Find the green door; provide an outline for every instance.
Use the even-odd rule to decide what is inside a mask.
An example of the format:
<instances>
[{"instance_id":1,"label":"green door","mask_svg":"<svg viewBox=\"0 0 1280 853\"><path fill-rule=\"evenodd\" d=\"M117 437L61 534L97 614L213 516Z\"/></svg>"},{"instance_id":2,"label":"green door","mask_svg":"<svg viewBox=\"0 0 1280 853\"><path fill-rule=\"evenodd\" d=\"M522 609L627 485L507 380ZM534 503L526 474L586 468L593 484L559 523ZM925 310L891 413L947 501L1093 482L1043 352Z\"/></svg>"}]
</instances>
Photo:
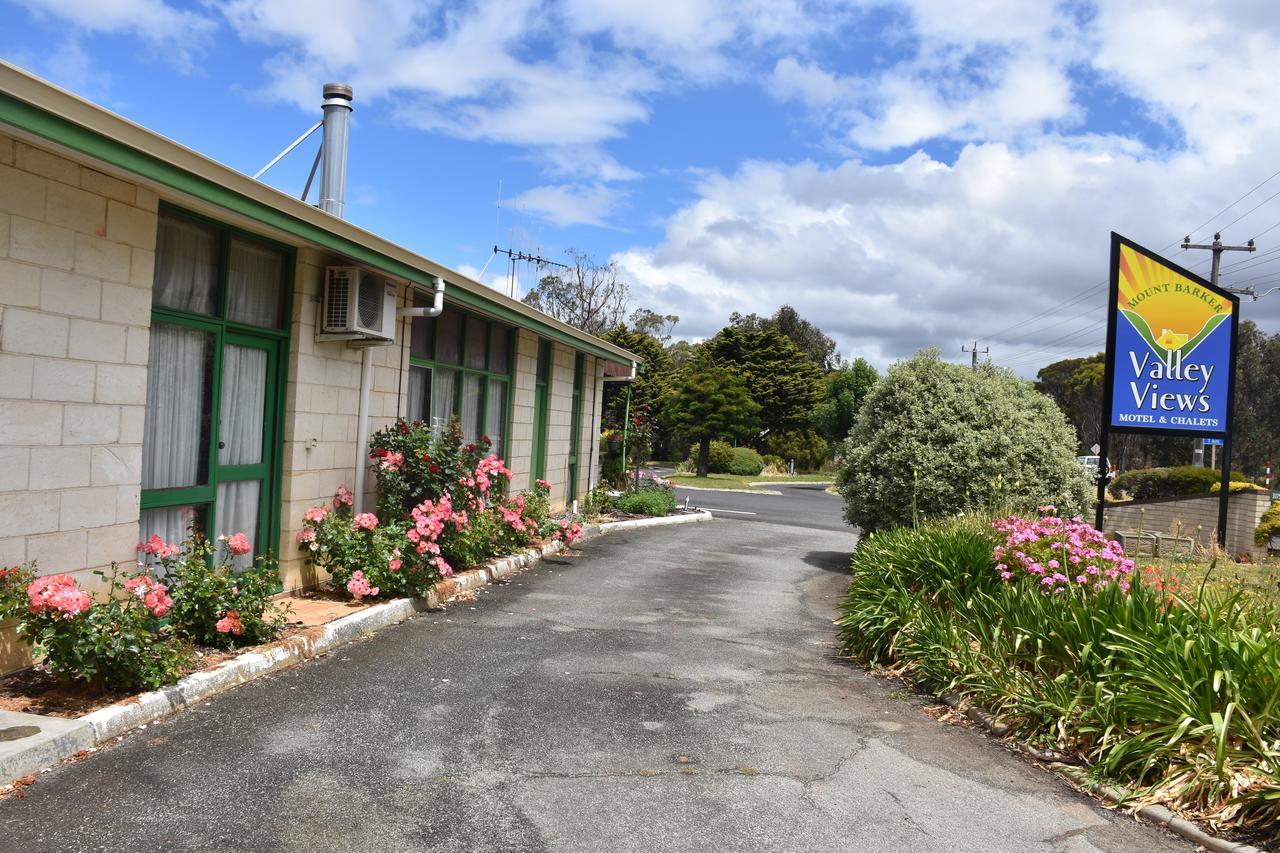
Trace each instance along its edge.
<instances>
[{"instance_id":1,"label":"green door","mask_svg":"<svg viewBox=\"0 0 1280 853\"><path fill-rule=\"evenodd\" d=\"M531 468L534 479L546 479L546 458L549 404L549 385L552 351L550 341L540 341L536 377L533 434L533 442Z\"/></svg>"},{"instance_id":2,"label":"green door","mask_svg":"<svg viewBox=\"0 0 1280 853\"><path fill-rule=\"evenodd\" d=\"M170 544L183 540L191 529L210 538L244 532L254 552L236 558L236 565L248 566L254 555L276 550L279 522L278 498L281 458L282 364L288 345L287 312L292 254L284 249L184 212L161 208L148 358L147 397L143 428L140 539L158 535Z\"/></svg>"}]
</instances>

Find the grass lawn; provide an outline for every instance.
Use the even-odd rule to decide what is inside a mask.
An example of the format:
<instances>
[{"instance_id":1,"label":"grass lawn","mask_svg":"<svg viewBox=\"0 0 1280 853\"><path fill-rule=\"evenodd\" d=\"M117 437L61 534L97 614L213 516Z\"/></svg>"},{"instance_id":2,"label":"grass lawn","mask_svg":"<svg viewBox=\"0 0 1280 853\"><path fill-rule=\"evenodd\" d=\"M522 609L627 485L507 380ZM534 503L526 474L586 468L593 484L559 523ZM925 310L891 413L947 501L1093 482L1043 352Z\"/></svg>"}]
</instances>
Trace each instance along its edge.
<instances>
[{"instance_id":1,"label":"grass lawn","mask_svg":"<svg viewBox=\"0 0 1280 853\"><path fill-rule=\"evenodd\" d=\"M1152 565L1157 566L1163 574L1176 574L1189 592L1195 593L1208 576L1207 586L1226 591L1242 590L1248 595L1267 600L1280 607L1280 562L1272 560L1257 564L1236 563L1230 560L1219 560L1211 571L1209 562L1190 562L1186 560L1140 557L1135 559L1140 572L1144 566Z\"/></svg>"},{"instance_id":2,"label":"grass lawn","mask_svg":"<svg viewBox=\"0 0 1280 853\"><path fill-rule=\"evenodd\" d=\"M763 475L742 476L729 474L711 474L707 477L699 477L693 474L673 474L667 478L675 485L683 485L701 488L720 489L738 489L756 491L764 491L768 487L752 487L751 483L788 482L829 482L833 480L834 474L798 474L794 476L779 476L771 477Z\"/></svg>"}]
</instances>

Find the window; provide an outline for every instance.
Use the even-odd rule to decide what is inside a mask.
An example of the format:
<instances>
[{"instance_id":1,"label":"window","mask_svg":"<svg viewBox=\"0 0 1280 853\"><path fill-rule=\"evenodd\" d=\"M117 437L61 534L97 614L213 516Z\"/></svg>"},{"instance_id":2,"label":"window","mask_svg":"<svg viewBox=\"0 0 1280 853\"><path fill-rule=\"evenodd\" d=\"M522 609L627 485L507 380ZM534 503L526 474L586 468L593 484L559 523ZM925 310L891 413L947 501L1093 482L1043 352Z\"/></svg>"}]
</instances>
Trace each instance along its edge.
<instances>
[{"instance_id":1,"label":"window","mask_svg":"<svg viewBox=\"0 0 1280 853\"><path fill-rule=\"evenodd\" d=\"M452 418L457 418L467 442L475 442L486 434L492 442L492 452L504 457L514 330L510 326L448 307L438 318L416 318L412 324L406 417L430 421L435 429L440 429ZM415 305L426 305L425 297L415 297Z\"/></svg>"},{"instance_id":2,"label":"window","mask_svg":"<svg viewBox=\"0 0 1280 853\"><path fill-rule=\"evenodd\" d=\"M285 326L293 257L289 250L210 221L162 206L158 226L143 442L140 540L159 533L168 542L180 541L191 527L210 536L245 532L258 554L274 549L278 516L275 492L279 470L281 369L288 336ZM252 558L247 556L236 563L246 567Z\"/></svg>"}]
</instances>

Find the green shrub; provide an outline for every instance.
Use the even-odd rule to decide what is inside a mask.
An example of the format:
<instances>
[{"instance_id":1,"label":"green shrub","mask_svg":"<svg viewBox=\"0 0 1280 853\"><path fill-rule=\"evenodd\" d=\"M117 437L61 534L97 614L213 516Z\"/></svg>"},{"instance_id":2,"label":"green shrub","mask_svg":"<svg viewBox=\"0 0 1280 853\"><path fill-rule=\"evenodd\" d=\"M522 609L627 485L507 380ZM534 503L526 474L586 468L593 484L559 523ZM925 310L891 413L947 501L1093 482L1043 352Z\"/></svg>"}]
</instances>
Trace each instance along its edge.
<instances>
[{"instance_id":1,"label":"green shrub","mask_svg":"<svg viewBox=\"0 0 1280 853\"><path fill-rule=\"evenodd\" d=\"M1255 535L1255 541L1260 545L1268 545L1272 537L1280 536L1280 500L1272 503L1261 519Z\"/></svg>"},{"instance_id":2,"label":"green shrub","mask_svg":"<svg viewBox=\"0 0 1280 853\"><path fill-rule=\"evenodd\" d=\"M177 546L164 546L164 552L154 555L174 601L167 618L177 632L198 644L224 647L261 644L275 639L287 624L287 606L274 602L273 597L281 588L278 565L274 559L263 556L241 572L233 565L232 540L222 537L215 547L202 537L193 536Z\"/></svg>"},{"instance_id":3,"label":"green shrub","mask_svg":"<svg viewBox=\"0 0 1280 853\"><path fill-rule=\"evenodd\" d=\"M177 636L172 627L162 621L172 604L165 587L149 574L121 574L113 567L111 575L94 572L108 584L105 596L99 601L80 589L70 575L50 575L34 579L25 592L29 602L18 626L18 636L31 645L34 659L61 679L83 682L92 688L115 688L134 691L155 689L176 681L190 662L192 655L191 645Z\"/></svg>"},{"instance_id":4,"label":"green shrub","mask_svg":"<svg viewBox=\"0 0 1280 853\"><path fill-rule=\"evenodd\" d=\"M616 500L616 505L619 510L626 513L653 516L664 516L675 510L676 500L673 493L670 489L644 489L640 491L624 494Z\"/></svg>"},{"instance_id":5,"label":"green shrub","mask_svg":"<svg viewBox=\"0 0 1280 853\"><path fill-rule=\"evenodd\" d=\"M764 441L769 452L783 459L784 463L782 467L786 468L786 463L793 460L799 472L810 472L819 469L829 457L829 442L814 429L803 429L769 434Z\"/></svg>"},{"instance_id":6,"label":"green shrub","mask_svg":"<svg viewBox=\"0 0 1280 853\"><path fill-rule=\"evenodd\" d=\"M715 440L710 443L708 467L708 473L729 473L735 448L727 442ZM685 464L689 471L697 471L697 458L690 458ZM692 452L697 453L696 445Z\"/></svg>"},{"instance_id":7,"label":"green shrub","mask_svg":"<svg viewBox=\"0 0 1280 853\"><path fill-rule=\"evenodd\" d=\"M712 441L710 445L709 465L708 469L710 473L728 473L732 464L734 448L726 442L720 441Z\"/></svg>"},{"instance_id":8,"label":"green shrub","mask_svg":"<svg viewBox=\"0 0 1280 853\"><path fill-rule=\"evenodd\" d=\"M752 476L760 474L764 466L763 458L753 449L744 447L734 448L728 472L738 476Z\"/></svg>"},{"instance_id":9,"label":"green shrub","mask_svg":"<svg viewBox=\"0 0 1280 853\"><path fill-rule=\"evenodd\" d=\"M1053 504L1072 514L1085 511L1090 486L1076 461L1076 436L1055 402L1009 372L989 365L975 370L943 362L936 350L927 350L892 367L867 394L845 448L846 465L837 476L837 484L846 501L846 520L868 531L912 523L917 518L943 518L967 511L988 511L1003 506L1032 508L1040 504Z\"/></svg>"},{"instance_id":10,"label":"green shrub","mask_svg":"<svg viewBox=\"0 0 1280 853\"><path fill-rule=\"evenodd\" d=\"M761 458L765 467L770 467L781 470L787 470L787 463L782 457L774 454L766 454Z\"/></svg>"},{"instance_id":11,"label":"green shrub","mask_svg":"<svg viewBox=\"0 0 1280 853\"><path fill-rule=\"evenodd\" d=\"M1269 492L1267 488L1247 480L1239 480L1233 478L1229 483L1229 494L1235 494L1245 492ZM1221 492L1221 484L1220 479L1210 487L1210 492L1216 494Z\"/></svg>"},{"instance_id":12,"label":"green shrub","mask_svg":"<svg viewBox=\"0 0 1280 853\"><path fill-rule=\"evenodd\" d=\"M1179 466L1175 467L1156 468L1128 471L1117 476L1110 485L1112 493L1124 493L1137 500L1175 497L1187 495L1212 493L1215 484L1220 484L1221 473L1215 469L1196 466ZM1238 472L1232 472L1231 481L1248 482L1248 478Z\"/></svg>"},{"instance_id":13,"label":"green shrub","mask_svg":"<svg viewBox=\"0 0 1280 853\"><path fill-rule=\"evenodd\" d=\"M1280 671L1280 641L1275 604L1222 587L1208 586L1194 597L1178 589L1177 578L1161 578L1150 569L1128 589L1117 583L1098 590L1073 585L1048 595L1026 576L1002 581L991 543L981 528L953 526L882 531L862 540L854 556L852 584L841 604L838 631L844 650L868 662L890 665L930 692L955 691L999 715L1015 734L1090 762L1099 777L1153 790L1174 806L1229 815L1258 826L1280 827L1280 710L1275 699L1275 673Z\"/></svg>"}]
</instances>

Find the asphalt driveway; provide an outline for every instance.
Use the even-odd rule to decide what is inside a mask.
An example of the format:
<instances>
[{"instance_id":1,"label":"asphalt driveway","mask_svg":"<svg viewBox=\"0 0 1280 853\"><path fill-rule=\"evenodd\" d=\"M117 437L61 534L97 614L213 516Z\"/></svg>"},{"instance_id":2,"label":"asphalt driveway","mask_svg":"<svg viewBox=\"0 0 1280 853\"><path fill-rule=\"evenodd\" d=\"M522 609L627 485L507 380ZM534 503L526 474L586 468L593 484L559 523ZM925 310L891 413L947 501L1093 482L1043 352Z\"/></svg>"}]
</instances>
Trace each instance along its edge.
<instances>
[{"instance_id":1,"label":"asphalt driveway","mask_svg":"<svg viewBox=\"0 0 1280 853\"><path fill-rule=\"evenodd\" d=\"M81 850L485 851L489 850L658 851L889 850L989 851L1190 850L1190 846L1100 807L972 731L932 721L892 683L872 678L832 655L832 613L855 539L850 532L719 521L616 535L585 544L582 556L556 558L465 605L405 623L315 662L258 681L140 732L97 756L43 775L25 798L0 801L0 848L16 851Z\"/></svg>"}]
</instances>

